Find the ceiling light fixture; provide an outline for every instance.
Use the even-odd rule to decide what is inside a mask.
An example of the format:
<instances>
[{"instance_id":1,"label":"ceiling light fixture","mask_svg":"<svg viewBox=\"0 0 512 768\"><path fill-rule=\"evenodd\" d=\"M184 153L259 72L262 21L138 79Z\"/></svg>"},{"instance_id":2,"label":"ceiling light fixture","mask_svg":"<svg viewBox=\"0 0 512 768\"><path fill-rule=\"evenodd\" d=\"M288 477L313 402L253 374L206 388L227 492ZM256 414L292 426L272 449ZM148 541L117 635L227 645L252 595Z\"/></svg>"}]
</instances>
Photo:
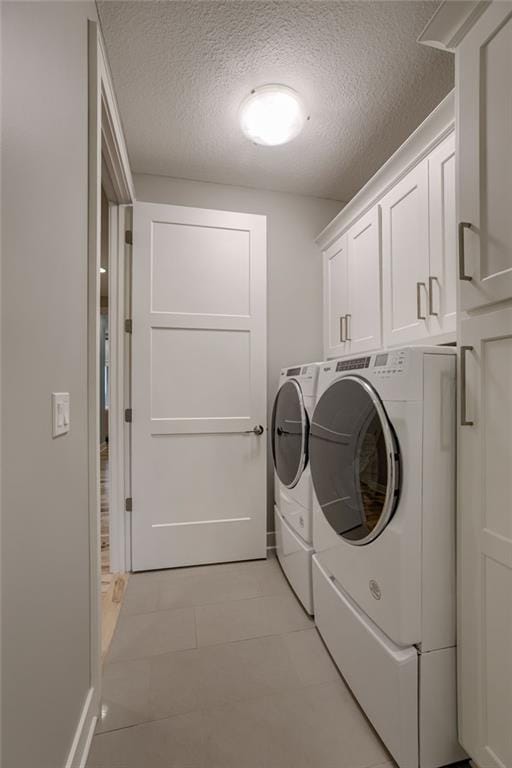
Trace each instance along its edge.
<instances>
[{"instance_id":1,"label":"ceiling light fixture","mask_svg":"<svg viewBox=\"0 0 512 768\"><path fill-rule=\"evenodd\" d=\"M275 84L270 84L255 88L242 103L240 108L239 117L241 127L244 134L254 143L267 146L276 146L289 142L299 134L303 128L307 118L304 106L297 92L287 86Z\"/></svg>"},{"instance_id":2,"label":"ceiling light fixture","mask_svg":"<svg viewBox=\"0 0 512 768\"><path fill-rule=\"evenodd\" d=\"M106 273L107 269L101 266L100 267L100 273L102 274Z\"/></svg>"}]
</instances>

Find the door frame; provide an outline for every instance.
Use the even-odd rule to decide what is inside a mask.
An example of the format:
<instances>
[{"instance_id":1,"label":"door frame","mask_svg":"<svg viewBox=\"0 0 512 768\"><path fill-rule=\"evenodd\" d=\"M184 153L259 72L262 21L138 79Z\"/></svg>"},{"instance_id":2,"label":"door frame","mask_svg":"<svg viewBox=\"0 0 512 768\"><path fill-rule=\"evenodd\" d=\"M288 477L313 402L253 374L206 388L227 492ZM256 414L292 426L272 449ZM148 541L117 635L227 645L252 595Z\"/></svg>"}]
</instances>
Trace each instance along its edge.
<instances>
[{"instance_id":1,"label":"door frame","mask_svg":"<svg viewBox=\"0 0 512 768\"><path fill-rule=\"evenodd\" d=\"M135 195L126 146L104 45L97 21L88 20L88 109L89 125L88 174L88 252L87 309L88 465L90 556L90 584L91 674L90 691L92 722L85 725L83 753L87 751L87 739L92 737L99 709L101 693L101 591L99 425L99 334L101 234L101 194L102 178L109 202L109 307L110 375L109 441L111 453L110 470L111 502L110 506L112 570L125 571L129 565L126 558L125 533L125 488L129 482L125 457L127 439L124 420L125 386L127 360L124 323L126 307L126 274L128 262L125 243L125 233Z\"/></svg>"}]
</instances>

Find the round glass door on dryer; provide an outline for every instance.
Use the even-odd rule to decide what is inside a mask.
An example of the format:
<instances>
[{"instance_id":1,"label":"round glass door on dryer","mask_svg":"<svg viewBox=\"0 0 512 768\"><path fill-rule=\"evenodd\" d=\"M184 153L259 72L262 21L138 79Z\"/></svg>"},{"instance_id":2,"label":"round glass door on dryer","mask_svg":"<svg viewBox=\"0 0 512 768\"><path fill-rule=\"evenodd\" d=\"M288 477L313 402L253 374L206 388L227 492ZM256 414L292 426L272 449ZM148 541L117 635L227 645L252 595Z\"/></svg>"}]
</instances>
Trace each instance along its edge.
<instances>
[{"instance_id":1,"label":"round glass door on dryer","mask_svg":"<svg viewBox=\"0 0 512 768\"><path fill-rule=\"evenodd\" d=\"M318 364L310 364L286 369L281 372L281 383L275 399L272 417L271 437L275 474L275 503L280 513L292 528L307 542L311 543L312 531L311 519L312 513L312 491L308 452L310 419L315 401L318 372Z\"/></svg>"},{"instance_id":2,"label":"round glass door on dryer","mask_svg":"<svg viewBox=\"0 0 512 768\"><path fill-rule=\"evenodd\" d=\"M369 544L381 534L391 519L397 504L400 487L400 468L399 447L392 427L379 396L369 382L356 375L347 375L334 381L319 398L313 416L310 432L310 460L313 485L319 507L329 525L348 544L359 546Z\"/></svg>"}]
</instances>

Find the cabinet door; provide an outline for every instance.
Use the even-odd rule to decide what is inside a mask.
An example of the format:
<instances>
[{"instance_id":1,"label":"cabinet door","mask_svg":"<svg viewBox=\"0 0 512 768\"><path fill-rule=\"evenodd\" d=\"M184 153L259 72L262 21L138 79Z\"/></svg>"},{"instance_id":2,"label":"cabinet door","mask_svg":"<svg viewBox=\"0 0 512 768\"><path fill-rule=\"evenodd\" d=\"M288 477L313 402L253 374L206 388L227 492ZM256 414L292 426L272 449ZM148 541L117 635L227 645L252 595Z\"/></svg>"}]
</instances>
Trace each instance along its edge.
<instances>
[{"instance_id":1,"label":"cabinet door","mask_svg":"<svg viewBox=\"0 0 512 768\"><path fill-rule=\"evenodd\" d=\"M512 664L511 659L512 635L512 309L508 308L463 320L461 324L461 374L460 379L461 425L459 429L458 568L459 735L462 745L479 765L486 768L504 768L512 765Z\"/></svg>"},{"instance_id":2,"label":"cabinet door","mask_svg":"<svg viewBox=\"0 0 512 768\"><path fill-rule=\"evenodd\" d=\"M339 239L324 252L324 342L326 358L340 356L346 353L346 313L348 312L347 299L347 240L346 235L342 235Z\"/></svg>"},{"instance_id":3,"label":"cabinet door","mask_svg":"<svg viewBox=\"0 0 512 768\"><path fill-rule=\"evenodd\" d=\"M512 298L512 88L511 84L512 62L512 4L508 2L496 2L491 4L460 45L457 55L459 113L458 118L459 143L458 156L459 228L464 222L471 227L462 228L460 236L461 309L467 310Z\"/></svg>"},{"instance_id":4,"label":"cabinet door","mask_svg":"<svg viewBox=\"0 0 512 768\"><path fill-rule=\"evenodd\" d=\"M429 246L428 203L428 161L425 159L401 180L381 201L383 243L382 248L384 345L402 344L422 339L430 334L427 320L428 304Z\"/></svg>"},{"instance_id":5,"label":"cabinet door","mask_svg":"<svg viewBox=\"0 0 512 768\"><path fill-rule=\"evenodd\" d=\"M430 265L428 291L428 311L430 331L433 335L450 332L454 333L456 329L456 270L457 242L455 183L455 136L452 132L429 156L429 193Z\"/></svg>"},{"instance_id":6,"label":"cabinet door","mask_svg":"<svg viewBox=\"0 0 512 768\"><path fill-rule=\"evenodd\" d=\"M348 305L346 325L346 335L349 353L378 349L381 345L381 257L380 208L376 205L372 210L358 221L347 233L348 247Z\"/></svg>"}]
</instances>

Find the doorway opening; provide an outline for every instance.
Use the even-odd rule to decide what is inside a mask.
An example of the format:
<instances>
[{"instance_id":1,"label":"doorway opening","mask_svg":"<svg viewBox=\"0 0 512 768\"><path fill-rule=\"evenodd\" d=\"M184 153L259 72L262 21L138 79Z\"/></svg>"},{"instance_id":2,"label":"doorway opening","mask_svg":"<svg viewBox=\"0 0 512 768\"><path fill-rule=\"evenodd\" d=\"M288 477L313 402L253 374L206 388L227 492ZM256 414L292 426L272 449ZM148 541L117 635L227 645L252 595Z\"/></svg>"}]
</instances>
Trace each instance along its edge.
<instances>
[{"instance_id":1,"label":"doorway opening","mask_svg":"<svg viewBox=\"0 0 512 768\"><path fill-rule=\"evenodd\" d=\"M127 313L126 292L126 278L127 272L124 231L129 211L119 201L107 163L107 147L102 139L101 149L102 157L99 248L96 309L98 390L97 395L97 426L99 465L98 486L100 514L99 527L101 578L101 657L105 659L116 627L130 567L130 560L126 557L125 528L126 471L124 448L128 441L123 416L127 400L123 382L128 379L125 331L123 320Z\"/></svg>"},{"instance_id":2,"label":"doorway opening","mask_svg":"<svg viewBox=\"0 0 512 768\"><path fill-rule=\"evenodd\" d=\"M109 202L103 185L101 191L101 243L100 274L99 377L100 381L99 394L100 473L100 510L101 514L100 525L101 547L101 580L102 596L107 594L113 578L110 554L110 484L109 447L109 319L108 315L109 305L109 282L108 278L109 256Z\"/></svg>"}]
</instances>

